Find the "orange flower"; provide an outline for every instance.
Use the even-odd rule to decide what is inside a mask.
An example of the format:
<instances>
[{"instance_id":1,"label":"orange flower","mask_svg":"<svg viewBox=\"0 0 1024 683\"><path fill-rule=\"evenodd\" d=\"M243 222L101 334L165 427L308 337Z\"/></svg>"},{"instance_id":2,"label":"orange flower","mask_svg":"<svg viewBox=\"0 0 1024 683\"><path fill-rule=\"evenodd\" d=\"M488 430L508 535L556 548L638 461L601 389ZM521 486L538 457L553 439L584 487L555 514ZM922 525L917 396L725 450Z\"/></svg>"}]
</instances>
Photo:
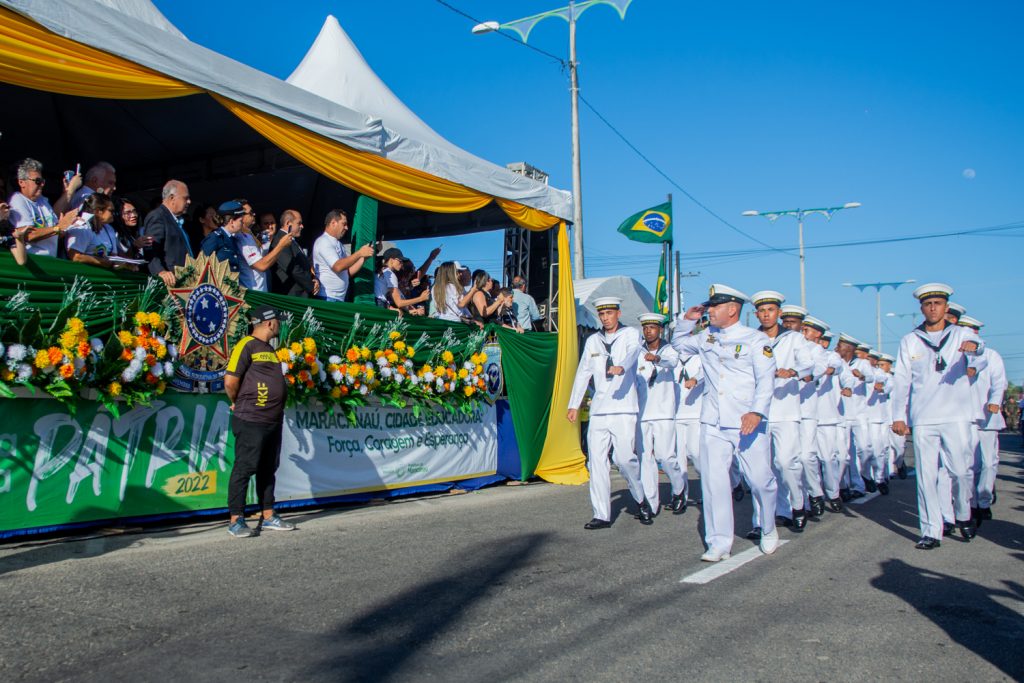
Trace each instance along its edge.
<instances>
[{"instance_id":1,"label":"orange flower","mask_svg":"<svg viewBox=\"0 0 1024 683\"><path fill-rule=\"evenodd\" d=\"M59 371L62 378L67 379L71 378L74 374L75 370L73 365L69 363L61 365Z\"/></svg>"},{"instance_id":2,"label":"orange flower","mask_svg":"<svg viewBox=\"0 0 1024 683\"><path fill-rule=\"evenodd\" d=\"M147 366L151 367L155 365L157 361L154 355L148 354L145 359L145 362Z\"/></svg>"},{"instance_id":3,"label":"orange flower","mask_svg":"<svg viewBox=\"0 0 1024 683\"><path fill-rule=\"evenodd\" d=\"M306 363L311 365L315 362L316 358L316 356L315 355L311 353L307 353L304 357L304 359Z\"/></svg>"},{"instance_id":4,"label":"orange flower","mask_svg":"<svg viewBox=\"0 0 1024 683\"><path fill-rule=\"evenodd\" d=\"M287 375L286 377L288 384L293 385L295 384L295 377L291 375Z\"/></svg>"},{"instance_id":5,"label":"orange flower","mask_svg":"<svg viewBox=\"0 0 1024 683\"><path fill-rule=\"evenodd\" d=\"M63 351L56 347L50 347L47 351L47 355L51 365L57 365L61 363L63 359Z\"/></svg>"},{"instance_id":6,"label":"orange flower","mask_svg":"<svg viewBox=\"0 0 1024 683\"><path fill-rule=\"evenodd\" d=\"M150 372L147 372L145 379L146 383L152 385L156 385L159 381L157 377Z\"/></svg>"},{"instance_id":7,"label":"orange flower","mask_svg":"<svg viewBox=\"0 0 1024 683\"><path fill-rule=\"evenodd\" d=\"M313 389L314 387L314 382L311 380L306 380L305 383L307 389Z\"/></svg>"},{"instance_id":8,"label":"orange flower","mask_svg":"<svg viewBox=\"0 0 1024 683\"><path fill-rule=\"evenodd\" d=\"M128 349L124 349L120 357L122 361L130 362L133 357L133 353Z\"/></svg>"},{"instance_id":9,"label":"orange flower","mask_svg":"<svg viewBox=\"0 0 1024 683\"><path fill-rule=\"evenodd\" d=\"M350 348L346 353L346 358L350 363L355 362L359 360L360 356L359 350L355 348Z\"/></svg>"},{"instance_id":10,"label":"orange flower","mask_svg":"<svg viewBox=\"0 0 1024 683\"><path fill-rule=\"evenodd\" d=\"M348 395L350 389L346 386L341 386L340 389L341 391L341 395Z\"/></svg>"},{"instance_id":11,"label":"orange flower","mask_svg":"<svg viewBox=\"0 0 1024 683\"><path fill-rule=\"evenodd\" d=\"M91 346L88 341L83 341L78 344L77 351L78 355L83 358L87 357L91 351Z\"/></svg>"},{"instance_id":12,"label":"orange flower","mask_svg":"<svg viewBox=\"0 0 1024 683\"><path fill-rule=\"evenodd\" d=\"M402 376L407 375L407 370L403 365L398 367L398 370L399 374L404 375Z\"/></svg>"}]
</instances>

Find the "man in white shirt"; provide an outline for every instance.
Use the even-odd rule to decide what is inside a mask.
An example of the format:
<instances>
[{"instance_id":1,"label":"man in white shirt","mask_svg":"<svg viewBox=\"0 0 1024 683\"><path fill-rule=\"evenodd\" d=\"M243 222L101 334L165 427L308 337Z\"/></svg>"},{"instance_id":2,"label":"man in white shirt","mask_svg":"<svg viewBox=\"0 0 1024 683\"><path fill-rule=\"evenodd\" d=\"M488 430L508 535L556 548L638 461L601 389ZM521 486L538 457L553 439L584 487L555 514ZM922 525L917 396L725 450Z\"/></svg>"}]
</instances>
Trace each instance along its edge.
<instances>
[{"instance_id":1,"label":"man in white shirt","mask_svg":"<svg viewBox=\"0 0 1024 683\"><path fill-rule=\"evenodd\" d=\"M603 329L587 338L580 359L568 405L567 419L571 422L577 421L579 407L593 378L594 392L589 411L590 417L587 436L590 491L594 518L583 527L589 531L611 527L609 453L614 447L613 458L626 482L632 496L639 506L639 519L644 525L653 523L653 510L645 499L641 478L640 463L635 451L638 408L636 381L637 360L641 350L641 336L635 328L619 325L621 300L614 297L602 297L594 301Z\"/></svg>"},{"instance_id":2,"label":"man in white shirt","mask_svg":"<svg viewBox=\"0 0 1024 683\"><path fill-rule=\"evenodd\" d=\"M646 499L656 514L660 507L659 484L659 464L670 480L672 498L665 506L675 514L682 514L686 508L686 479L685 456L680 458L676 448L675 425L678 391L675 375L679 360L678 354L662 337L665 316L657 313L647 313L639 316L644 340L639 357L636 378L640 421L641 477Z\"/></svg>"},{"instance_id":3,"label":"man in white shirt","mask_svg":"<svg viewBox=\"0 0 1024 683\"><path fill-rule=\"evenodd\" d=\"M858 357L857 349L864 345L850 335L841 332L837 342L836 351L846 364L843 370L848 379L848 383L843 385L841 392L842 397L840 410L844 418L844 426L846 450L841 463L841 496L844 502L865 496L866 484L860 475L862 462L866 459L869 446L865 409L866 397L865 385L868 377L873 375L868 360Z\"/></svg>"},{"instance_id":4,"label":"man in white shirt","mask_svg":"<svg viewBox=\"0 0 1024 683\"><path fill-rule=\"evenodd\" d=\"M374 255L373 245L368 243L352 254L348 246L340 241L349 228L348 214L339 208L326 213L324 232L315 240L313 248L313 267L320 284L320 297L328 301L341 302L345 300L351 277L357 273L367 259Z\"/></svg>"},{"instance_id":5,"label":"man in white shirt","mask_svg":"<svg viewBox=\"0 0 1024 683\"><path fill-rule=\"evenodd\" d=\"M742 305L750 299L738 290L719 284L711 286L708 300L677 318L671 345L684 358L699 353L703 364L705 383L701 414L702 432L700 450L700 465L706 550L700 560L714 563L729 558L734 538L734 522L730 472L734 459L738 459L743 476L749 484L760 511L761 549L765 554L773 554L778 546L778 533L775 527L775 509L778 486L772 470L766 420L771 402L776 368L768 336L739 323ZM697 335L690 334L706 310L711 325Z\"/></svg>"},{"instance_id":6,"label":"man in white shirt","mask_svg":"<svg viewBox=\"0 0 1024 683\"><path fill-rule=\"evenodd\" d=\"M800 333L804 338L813 363L812 373L801 377L800 393L801 427L800 437L802 452L801 459L805 487L807 491L810 515L818 518L824 513L826 505L826 479L830 477L831 455L826 465L826 458L821 455L818 445L819 384L828 379L841 369L841 360L836 356L832 358L827 351L818 344L818 340L828 327L825 323L807 314L802 307L792 306L782 308L783 325ZM837 490L828 497L831 498L838 494Z\"/></svg>"},{"instance_id":7,"label":"man in white shirt","mask_svg":"<svg viewBox=\"0 0 1024 683\"><path fill-rule=\"evenodd\" d=\"M679 394L675 419L676 449L678 461L683 470L684 499L689 491L687 460L692 465L700 477L700 439L701 425L700 421L702 401L704 390L704 375L700 354L695 354L685 358L680 358L677 368L677 390ZM700 499L699 494L692 497L699 503Z\"/></svg>"},{"instance_id":8,"label":"man in white shirt","mask_svg":"<svg viewBox=\"0 0 1024 683\"><path fill-rule=\"evenodd\" d=\"M991 507L995 500L995 484L999 461L999 432L1007 426L1002 413L1003 398L1008 385L1004 362L1000 354L987 346L977 372L969 377L978 410L978 416L975 422L977 431L974 458L975 494L972 515L978 526L985 520L992 518ZM984 323L970 316L961 315L958 324L979 333Z\"/></svg>"},{"instance_id":9,"label":"man in white shirt","mask_svg":"<svg viewBox=\"0 0 1024 683\"><path fill-rule=\"evenodd\" d=\"M912 434L917 469L918 505L922 538L915 547L927 550L939 547L942 529L938 472L940 466L945 468L953 482L955 523L966 541L975 536L975 526L971 519L971 502L973 490L971 423L978 417L973 392L967 374L968 367L984 349L984 344L971 329L950 324L945 318L952 287L942 283L929 283L915 290L914 295L920 302L925 322L901 340L894 377L892 399L895 403L893 429L897 434Z\"/></svg>"},{"instance_id":10,"label":"man in white shirt","mask_svg":"<svg viewBox=\"0 0 1024 683\"><path fill-rule=\"evenodd\" d=\"M520 276L515 276L512 281L513 301L513 312L516 317L519 324L525 331L533 331L533 322L542 318L534 298L526 292L526 282L524 278Z\"/></svg>"},{"instance_id":11,"label":"man in white shirt","mask_svg":"<svg viewBox=\"0 0 1024 683\"><path fill-rule=\"evenodd\" d=\"M840 356L829 348L832 338L828 325L810 316L804 320L804 336L813 340L817 332L817 342L825 353L827 368L834 370L820 378L817 384L817 452L822 465L822 484L827 500L827 509L836 513L842 511L841 488L840 482L843 454L848 452L848 443L843 416L840 411L842 399L841 393L845 379L843 369L845 364Z\"/></svg>"},{"instance_id":12,"label":"man in white shirt","mask_svg":"<svg viewBox=\"0 0 1024 683\"><path fill-rule=\"evenodd\" d=\"M904 461L906 446L906 437L895 433L891 428L894 420L894 403L891 398L891 387L887 403L888 415L888 426L887 430L889 438L888 444L889 466L890 475L894 474L903 481L907 478L907 469ZM879 368L890 376L890 385L896 358L890 354L882 353L879 363Z\"/></svg>"},{"instance_id":13,"label":"man in white shirt","mask_svg":"<svg viewBox=\"0 0 1024 683\"><path fill-rule=\"evenodd\" d=\"M813 372L813 359L802 335L779 325L780 308L785 299L781 293L770 289L754 293L752 299L761 330L769 339L766 351L775 361L776 367L773 394L768 415L768 429L771 445L773 470L779 483L776 513L782 523L797 532L802 532L807 522L805 511L806 492L802 462L800 393L801 379ZM755 498L753 528L747 537L754 539L761 537L757 522L759 512Z\"/></svg>"},{"instance_id":14,"label":"man in white shirt","mask_svg":"<svg viewBox=\"0 0 1024 683\"><path fill-rule=\"evenodd\" d=\"M244 199L239 199L238 202L242 204L245 212L242 223L242 230L234 236L242 258L239 264L239 281L244 287L265 292L269 292L269 285L267 272L276 262L279 255L292 242L293 238L291 234L281 238L274 247L270 249L269 242L265 245L257 239L253 232L256 216L250 203Z\"/></svg>"},{"instance_id":15,"label":"man in white shirt","mask_svg":"<svg viewBox=\"0 0 1024 683\"><path fill-rule=\"evenodd\" d=\"M42 193L46 181L42 174L43 166L39 161L29 158L21 162L17 169L17 179L19 190L9 198L9 221L14 229L29 227L27 250L29 254L35 255L58 256L58 218L48 200Z\"/></svg>"}]
</instances>

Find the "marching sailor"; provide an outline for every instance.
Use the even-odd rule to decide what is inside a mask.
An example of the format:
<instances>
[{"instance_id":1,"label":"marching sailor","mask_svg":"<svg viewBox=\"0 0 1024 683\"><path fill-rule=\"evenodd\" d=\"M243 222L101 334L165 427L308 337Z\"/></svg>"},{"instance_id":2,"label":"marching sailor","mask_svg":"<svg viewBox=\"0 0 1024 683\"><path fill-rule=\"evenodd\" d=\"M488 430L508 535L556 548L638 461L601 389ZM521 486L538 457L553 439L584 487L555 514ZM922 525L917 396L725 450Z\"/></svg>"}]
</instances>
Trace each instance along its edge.
<instances>
[{"instance_id":1,"label":"marching sailor","mask_svg":"<svg viewBox=\"0 0 1024 683\"><path fill-rule=\"evenodd\" d=\"M695 354L687 358L679 360L678 368L677 389L679 393L675 420L676 450L679 463L683 471L684 497L688 494L689 488L687 472L687 460L692 464L699 477L700 473L700 421L702 401L704 390L704 375L700 354Z\"/></svg>"},{"instance_id":2,"label":"marching sailor","mask_svg":"<svg viewBox=\"0 0 1024 683\"><path fill-rule=\"evenodd\" d=\"M711 563L730 558L734 535L734 524L730 472L734 459L738 459L743 476L749 484L760 511L759 525L762 529L760 548L766 554L774 553L778 545L778 533L775 527L775 508L778 485L772 471L766 421L774 386L775 364L768 336L739 323L740 312L748 297L736 289L717 284L711 287L708 300L677 318L671 344L683 358L699 353L703 364L705 385L701 416L700 466L706 543L708 547L701 559ZM711 324L697 335L689 335L705 310Z\"/></svg>"},{"instance_id":3,"label":"marching sailor","mask_svg":"<svg viewBox=\"0 0 1024 683\"><path fill-rule=\"evenodd\" d=\"M868 424L868 437L870 441L873 458L861 475L873 482L879 493L886 496L889 492L888 481L890 474L888 469L889 459L888 451L891 442L887 435L891 433L892 411L888 401L892 387L891 376L879 367L881 353L871 348L868 353L868 359L873 371L873 380L868 389L868 398L865 405Z\"/></svg>"},{"instance_id":4,"label":"marching sailor","mask_svg":"<svg viewBox=\"0 0 1024 683\"><path fill-rule=\"evenodd\" d=\"M843 459L848 452L848 439L844 418L840 410L842 402L841 392L845 382L852 386L853 376L844 372L845 363L835 351L828 349L833 338L828 325L818 319L809 317L804 320L804 334L813 339L814 333L820 331L817 341L826 354L827 367L834 370L832 374L826 373L818 382L817 451L822 464L822 485L828 500L828 510L839 513L842 509L840 493L841 472Z\"/></svg>"},{"instance_id":5,"label":"marching sailor","mask_svg":"<svg viewBox=\"0 0 1024 683\"><path fill-rule=\"evenodd\" d=\"M837 342L836 351L847 364L843 371L849 379L850 386L843 386L841 393L842 401L840 410L844 417L844 423L846 451L843 455L841 471L841 481L844 485L841 489L841 497L845 501L864 496L865 484L860 474L861 464L866 457L867 440L867 421L865 412L866 392L865 387L867 378L873 375L870 365L866 359L858 357L857 349L864 345L850 335L841 332Z\"/></svg>"},{"instance_id":6,"label":"marching sailor","mask_svg":"<svg viewBox=\"0 0 1024 683\"><path fill-rule=\"evenodd\" d=\"M971 518L971 503L973 488L971 423L977 418L973 392L967 374L968 365L974 365L985 344L971 329L951 324L945 318L953 288L943 283L930 283L917 288L913 294L920 302L925 322L901 340L893 381L892 399L895 403L893 431L907 436L911 428L917 469L918 505L922 537L915 547L928 550L939 546L942 532L938 471L940 466L945 468L953 482L954 511L956 524L965 539L970 540L976 533Z\"/></svg>"},{"instance_id":7,"label":"marching sailor","mask_svg":"<svg viewBox=\"0 0 1024 683\"><path fill-rule=\"evenodd\" d=\"M805 511L806 492L801 458L802 450L800 435L801 420L800 399L801 378L813 372L813 362L803 336L779 325L780 306L786 299L777 291L766 290L754 293L752 300L761 330L770 339L764 353L774 358L776 366L773 394L768 415L768 430L770 438L773 467L778 483L777 515L785 519L784 524L792 526L794 531L802 532L807 522ZM749 537L756 538L758 533L756 520ZM759 512L755 499L754 511L755 521Z\"/></svg>"},{"instance_id":8,"label":"marching sailor","mask_svg":"<svg viewBox=\"0 0 1024 683\"><path fill-rule=\"evenodd\" d=\"M659 509L659 464L670 480L672 497L665 507L675 514L682 514L686 508L686 457L677 455L675 422L679 393L675 376L679 358L675 350L661 338L666 317L657 313L647 313L639 316L644 342L639 356L636 380L639 408L639 423L638 446L641 451L641 478L646 498L655 514Z\"/></svg>"},{"instance_id":9,"label":"marching sailor","mask_svg":"<svg viewBox=\"0 0 1024 683\"><path fill-rule=\"evenodd\" d=\"M838 415L838 390L833 392L833 387L838 387L838 374L843 368L842 358L819 343L829 326L815 317L805 315L800 318L800 330L811 349L814 362L814 377L805 378L800 390L801 402L801 441L805 455L803 462L804 476L812 514L818 518L824 513L827 495L828 501L838 500L838 455L836 451L835 426ZM820 404L834 399L835 403L828 412L829 438L826 451L822 451L819 433L819 422L823 409ZM821 389L827 383L828 389Z\"/></svg>"},{"instance_id":10,"label":"marching sailor","mask_svg":"<svg viewBox=\"0 0 1024 683\"><path fill-rule=\"evenodd\" d=\"M894 404L891 398L891 388L886 405L888 413L888 423L886 429L888 436L887 448L889 459L889 470L890 476L894 473L899 479L904 480L908 477L904 460L906 445L906 437L895 433L891 428L893 422ZM890 354L882 353L879 362L879 368L889 376L889 382L891 387L893 369L896 359Z\"/></svg>"},{"instance_id":11,"label":"marching sailor","mask_svg":"<svg viewBox=\"0 0 1024 683\"><path fill-rule=\"evenodd\" d=\"M621 299L614 297L601 297L594 302L603 329L587 338L578 367L568 405L567 420L576 422L579 408L592 378L594 383L594 392L589 411L590 417L587 437L590 480L590 494L594 518L583 527L590 530L611 527L609 453L614 447L613 458L634 499L639 505L641 522L648 525L653 521L653 513L644 496L640 478L640 463L635 452L638 406L636 384L637 359L641 350L641 339L638 330L619 324Z\"/></svg>"},{"instance_id":12,"label":"marching sailor","mask_svg":"<svg viewBox=\"0 0 1024 683\"><path fill-rule=\"evenodd\" d=\"M1003 358L993 348L987 347L977 372L970 380L975 396L975 404L979 409L977 424L977 444L974 457L975 497L972 514L979 526L983 520L992 519L991 506L995 501L994 487L999 463L999 432L1007 426L1001 410L1004 395L1008 385ZM984 324L973 317L961 315L958 324L979 333Z\"/></svg>"}]
</instances>

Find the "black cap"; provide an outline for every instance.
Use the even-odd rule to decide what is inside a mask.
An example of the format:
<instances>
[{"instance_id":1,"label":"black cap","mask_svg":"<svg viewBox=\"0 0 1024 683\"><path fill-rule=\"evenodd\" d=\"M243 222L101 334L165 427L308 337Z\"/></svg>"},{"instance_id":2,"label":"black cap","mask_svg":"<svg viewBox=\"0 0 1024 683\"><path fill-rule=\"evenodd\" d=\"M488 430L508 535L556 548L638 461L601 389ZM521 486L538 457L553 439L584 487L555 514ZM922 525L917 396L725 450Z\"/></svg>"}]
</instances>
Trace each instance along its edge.
<instances>
[{"instance_id":1,"label":"black cap","mask_svg":"<svg viewBox=\"0 0 1024 683\"><path fill-rule=\"evenodd\" d=\"M250 308L248 312L248 317L250 322L255 325L260 323L278 319L278 311L269 305L260 305L255 307Z\"/></svg>"},{"instance_id":2,"label":"black cap","mask_svg":"<svg viewBox=\"0 0 1024 683\"><path fill-rule=\"evenodd\" d=\"M243 204L236 200L231 200L221 204L217 209L217 213L222 216L233 216L244 215L246 212Z\"/></svg>"},{"instance_id":3,"label":"black cap","mask_svg":"<svg viewBox=\"0 0 1024 683\"><path fill-rule=\"evenodd\" d=\"M392 259L404 260L404 256L402 252L397 248L392 247L385 250L381 256L382 261L386 261Z\"/></svg>"}]
</instances>

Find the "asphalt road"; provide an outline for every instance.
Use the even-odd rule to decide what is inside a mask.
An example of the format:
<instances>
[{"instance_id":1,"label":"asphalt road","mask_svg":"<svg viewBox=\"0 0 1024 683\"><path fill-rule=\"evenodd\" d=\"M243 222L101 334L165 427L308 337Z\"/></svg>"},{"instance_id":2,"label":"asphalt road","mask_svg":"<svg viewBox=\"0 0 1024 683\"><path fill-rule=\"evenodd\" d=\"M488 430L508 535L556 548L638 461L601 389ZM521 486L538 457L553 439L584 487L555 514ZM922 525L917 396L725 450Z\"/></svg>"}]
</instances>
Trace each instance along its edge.
<instances>
[{"instance_id":1,"label":"asphalt road","mask_svg":"<svg viewBox=\"0 0 1024 683\"><path fill-rule=\"evenodd\" d=\"M948 538L935 552L917 551L915 480L895 481L892 494L826 517L799 536L783 528L781 549L700 586L680 580L703 569L698 507L676 517L662 513L649 528L622 513L609 531L587 532L581 527L590 516L587 488L536 484L351 508L286 515L300 530L232 540L220 523L36 544L0 545L0 681L29 680L293 681L426 680L457 681L634 681L647 679L833 681L885 680L972 681L1024 679L1024 468L1020 436L1005 436L996 513L971 544ZM737 529L744 534L750 510L748 497L738 506ZM624 482L613 478L615 508L621 512ZM734 555L753 545L737 538Z\"/></svg>"}]
</instances>

